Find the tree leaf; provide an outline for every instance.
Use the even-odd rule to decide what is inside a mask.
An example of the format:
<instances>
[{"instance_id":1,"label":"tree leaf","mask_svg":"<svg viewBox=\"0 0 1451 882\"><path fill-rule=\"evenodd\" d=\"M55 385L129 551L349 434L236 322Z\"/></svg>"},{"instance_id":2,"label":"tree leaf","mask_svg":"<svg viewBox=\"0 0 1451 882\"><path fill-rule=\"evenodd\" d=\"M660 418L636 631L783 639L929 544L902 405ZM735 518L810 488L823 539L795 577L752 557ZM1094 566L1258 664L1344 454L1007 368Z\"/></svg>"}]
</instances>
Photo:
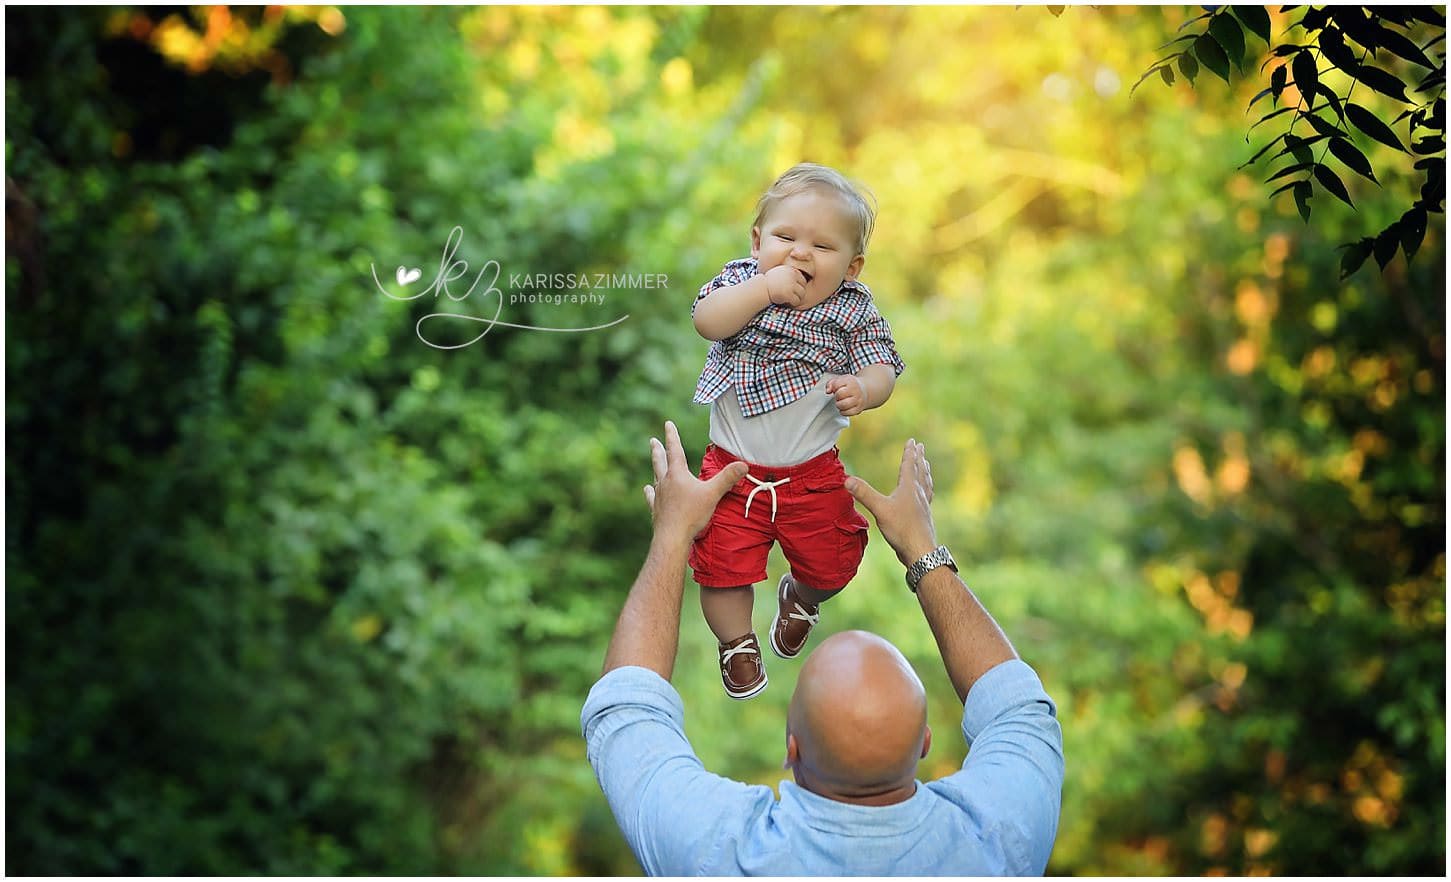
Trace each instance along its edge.
<instances>
[{"instance_id":1,"label":"tree leaf","mask_svg":"<svg viewBox=\"0 0 1451 882\"><path fill-rule=\"evenodd\" d=\"M1282 64L1273 71L1271 75L1271 88L1273 91L1275 102L1278 102L1287 83L1288 69L1288 63Z\"/></svg>"},{"instance_id":2,"label":"tree leaf","mask_svg":"<svg viewBox=\"0 0 1451 882\"><path fill-rule=\"evenodd\" d=\"M1130 93L1130 98L1139 86L1148 78L1159 71L1162 65L1156 63L1155 65L1149 67L1140 77L1131 88Z\"/></svg>"},{"instance_id":3,"label":"tree leaf","mask_svg":"<svg viewBox=\"0 0 1451 882\"><path fill-rule=\"evenodd\" d=\"M1374 175L1372 167L1367 157L1347 139L1341 138L1332 138L1329 143L1329 151L1350 169L1378 184Z\"/></svg>"},{"instance_id":4,"label":"tree leaf","mask_svg":"<svg viewBox=\"0 0 1451 882\"><path fill-rule=\"evenodd\" d=\"M1285 139L1286 148L1280 152L1277 156L1289 153L1293 155L1302 162L1312 161L1313 155L1309 149L1312 144L1324 139L1325 135L1316 135L1306 139L1286 132Z\"/></svg>"},{"instance_id":5,"label":"tree leaf","mask_svg":"<svg viewBox=\"0 0 1451 882\"><path fill-rule=\"evenodd\" d=\"M1260 157L1278 142L1286 136L1282 133L1259 149L1250 159L1237 168L1241 170L1257 161Z\"/></svg>"},{"instance_id":6,"label":"tree leaf","mask_svg":"<svg viewBox=\"0 0 1451 882\"><path fill-rule=\"evenodd\" d=\"M1431 209L1441 211L1438 207L1444 202L1445 194L1445 157L1437 157L1425 167L1426 178L1420 190L1421 202Z\"/></svg>"},{"instance_id":7,"label":"tree leaf","mask_svg":"<svg viewBox=\"0 0 1451 882\"><path fill-rule=\"evenodd\" d=\"M1191 41L1195 39L1197 35L1189 34L1177 37L1163 44L1156 48L1156 52L1160 51L1176 43L1186 41Z\"/></svg>"},{"instance_id":8,"label":"tree leaf","mask_svg":"<svg viewBox=\"0 0 1451 882\"><path fill-rule=\"evenodd\" d=\"M1342 130L1333 124L1320 118L1317 114L1311 113L1305 113L1300 116L1309 121L1313 128L1318 132L1330 138L1349 138L1349 133Z\"/></svg>"},{"instance_id":9,"label":"tree leaf","mask_svg":"<svg viewBox=\"0 0 1451 882\"><path fill-rule=\"evenodd\" d=\"M1358 77L1360 82L1381 93L1404 102L1410 102L1405 92L1405 85L1399 78L1384 70L1368 64L1361 66Z\"/></svg>"},{"instance_id":10,"label":"tree leaf","mask_svg":"<svg viewBox=\"0 0 1451 882\"><path fill-rule=\"evenodd\" d=\"M1178 65L1180 72L1192 85L1200 69L1198 63L1191 52L1186 51L1179 56Z\"/></svg>"},{"instance_id":11,"label":"tree leaf","mask_svg":"<svg viewBox=\"0 0 1451 882\"><path fill-rule=\"evenodd\" d=\"M1306 103L1304 110L1313 109L1314 98L1318 85L1318 73L1315 57L1308 49L1295 55L1291 62L1291 70L1295 84L1303 99Z\"/></svg>"},{"instance_id":12,"label":"tree leaf","mask_svg":"<svg viewBox=\"0 0 1451 882\"><path fill-rule=\"evenodd\" d=\"M1359 105L1352 102L1346 102L1345 109L1347 118L1350 122L1367 135L1383 144L1404 152L1410 152L1400 142L1396 135L1388 126L1372 113Z\"/></svg>"},{"instance_id":13,"label":"tree leaf","mask_svg":"<svg viewBox=\"0 0 1451 882\"><path fill-rule=\"evenodd\" d=\"M1280 193L1292 188L1304 182L1302 181L1291 181L1279 187L1270 194L1269 198L1272 199Z\"/></svg>"},{"instance_id":14,"label":"tree leaf","mask_svg":"<svg viewBox=\"0 0 1451 882\"><path fill-rule=\"evenodd\" d=\"M1268 48L1271 41L1271 22L1265 7L1257 5L1238 5L1230 7L1231 11L1244 23L1245 27L1265 42Z\"/></svg>"},{"instance_id":15,"label":"tree leaf","mask_svg":"<svg viewBox=\"0 0 1451 882\"><path fill-rule=\"evenodd\" d=\"M1380 28L1379 35L1384 48L1401 58L1428 69L1434 70L1437 66L1415 43L1405 36L1397 32L1384 28Z\"/></svg>"},{"instance_id":16,"label":"tree leaf","mask_svg":"<svg viewBox=\"0 0 1451 882\"><path fill-rule=\"evenodd\" d=\"M1344 280L1356 272L1370 255L1372 251L1374 240L1368 237L1349 245L1343 246L1346 250L1341 259L1340 272L1340 279Z\"/></svg>"},{"instance_id":17,"label":"tree leaf","mask_svg":"<svg viewBox=\"0 0 1451 882\"><path fill-rule=\"evenodd\" d=\"M1344 114L1339 98L1331 89L1322 82L1319 86L1318 91L1320 95L1324 98L1338 119L1343 120Z\"/></svg>"},{"instance_id":18,"label":"tree leaf","mask_svg":"<svg viewBox=\"0 0 1451 882\"><path fill-rule=\"evenodd\" d=\"M1401 238L1399 226L1399 220L1380 232L1375 239L1373 247L1373 254L1382 271L1394 257L1400 246Z\"/></svg>"},{"instance_id":19,"label":"tree leaf","mask_svg":"<svg viewBox=\"0 0 1451 882\"><path fill-rule=\"evenodd\" d=\"M1408 260L1413 257L1418 250L1426 232L1428 221L1428 214L1424 208L1416 206L1406 212L1399 221L1402 239L1402 248Z\"/></svg>"},{"instance_id":20,"label":"tree leaf","mask_svg":"<svg viewBox=\"0 0 1451 882\"><path fill-rule=\"evenodd\" d=\"M1443 136L1430 136L1417 141L1412 144L1412 149L1416 154L1423 155L1433 154L1445 150L1445 141Z\"/></svg>"},{"instance_id":21,"label":"tree leaf","mask_svg":"<svg viewBox=\"0 0 1451 882\"><path fill-rule=\"evenodd\" d=\"M1308 223L1311 212L1309 202L1313 194L1311 183L1307 180L1296 182L1293 191L1294 197L1303 220Z\"/></svg>"},{"instance_id":22,"label":"tree leaf","mask_svg":"<svg viewBox=\"0 0 1451 882\"><path fill-rule=\"evenodd\" d=\"M1159 72L1165 84L1171 87L1174 83L1174 75L1172 65L1166 64L1159 68Z\"/></svg>"},{"instance_id":23,"label":"tree leaf","mask_svg":"<svg viewBox=\"0 0 1451 882\"><path fill-rule=\"evenodd\" d=\"M1380 28L1375 27L1361 6L1340 6L1331 11L1330 15L1345 34L1365 48L1375 51L1379 47Z\"/></svg>"},{"instance_id":24,"label":"tree leaf","mask_svg":"<svg viewBox=\"0 0 1451 882\"><path fill-rule=\"evenodd\" d=\"M1194 52L1200 62L1228 84L1229 80L1229 61L1222 47L1208 33L1199 35L1194 44Z\"/></svg>"},{"instance_id":25,"label":"tree leaf","mask_svg":"<svg viewBox=\"0 0 1451 882\"><path fill-rule=\"evenodd\" d=\"M1265 183L1269 183L1282 177L1304 170L1312 168L1315 163L1313 162L1299 162L1285 167L1266 179Z\"/></svg>"},{"instance_id":26,"label":"tree leaf","mask_svg":"<svg viewBox=\"0 0 1451 882\"><path fill-rule=\"evenodd\" d=\"M1322 163L1315 166L1314 171L1315 179L1328 191L1353 208L1353 203L1344 184L1336 174L1327 166Z\"/></svg>"},{"instance_id":27,"label":"tree leaf","mask_svg":"<svg viewBox=\"0 0 1451 882\"><path fill-rule=\"evenodd\" d=\"M1414 90L1420 92L1426 92L1438 85L1444 85L1445 77L1443 68L1434 72L1417 84Z\"/></svg>"},{"instance_id":28,"label":"tree leaf","mask_svg":"<svg viewBox=\"0 0 1451 882\"><path fill-rule=\"evenodd\" d=\"M1232 16L1222 11L1209 20L1208 31L1224 50L1229 60L1237 67L1242 69L1245 50L1244 34L1238 21Z\"/></svg>"},{"instance_id":29,"label":"tree leaf","mask_svg":"<svg viewBox=\"0 0 1451 882\"><path fill-rule=\"evenodd\" d=\"M1435 6L1426 6L1424 7L1411 7L1407 10L1413 18L1431 25L1439 26L1444 28L1446 21L1444 13L1438 11Z\"/></svg>"},{"instance_id":30,"label":"tree leaf","mask_svg":"<svg viewBox=\"0 0 1451 882\"><path fill-rule=\"evenodd\" d=\"M1263 116L1251 126L1249 131L1251 132L1260 125L1268 121L1285 113L1294 112L1296 108L1287 106L1270 112Z\"/></svg>"},{"instance_id":31,"label":"tree leaf","mask_svg":"<svg viewBox=\"0 0 1451 882\"><path fill-rule=\"evenodd\" d=\"M1281 44L1273 49L1273 55L1277 57L1283 57L1291 55L1307 47L1297 44Z\"/></svg>"},{"instance_id":32,"label":"tree leaf","mask_svg":"<svg viewBox=\"0 0 1451 882\"><path fill-rule=\"evenodd\" d=\"M1337 28L1328 27L1321 31L1318 41L1322 54L1334 67L1353 77L1357 75L1360 65L1354 54L1344 43L1342 34Z\"/></svg>"}]
</instances>

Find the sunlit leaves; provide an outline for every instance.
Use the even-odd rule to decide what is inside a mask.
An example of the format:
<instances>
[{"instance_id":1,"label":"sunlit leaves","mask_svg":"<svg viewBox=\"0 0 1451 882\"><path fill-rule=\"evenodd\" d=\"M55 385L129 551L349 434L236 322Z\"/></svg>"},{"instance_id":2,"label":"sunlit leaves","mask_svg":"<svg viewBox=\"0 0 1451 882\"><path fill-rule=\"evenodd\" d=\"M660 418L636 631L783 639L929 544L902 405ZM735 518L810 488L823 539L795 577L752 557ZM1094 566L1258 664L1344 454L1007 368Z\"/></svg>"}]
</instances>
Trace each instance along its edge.
<instances>
[{"instance_id":1,"label":"sunlit leaves","mask_svg":"<svg viewBox=\"0 0 1451 882\"><path fill-rule=\"evenodd\" d=\"M1397 28L1409 29L1415 20L1430 24L1439 14L1417 16L1396 8L1335 7L1283 7L1284 14L1301 8L1299 20L1293 24L1308 42L1275 45L1260 67L1261 72L1275 59L1288 58L1272 67L1268 85L1249 101L1250 110L1268 94L1276 105L1292 83L1298 102L1264 114L1250 127L1251 131L1287 113L1291 114L1289 129L1257 150L1244 165L1252 165L1283 137L1286 147L1270 159L1293 153L1295 161L1270 174L1267 183L1304 171L1306 188L1317 184L1350 207L1355 203L1339 174L1323 162L1331 157L1362 178L1379 183L1370 156L1354 144L1345 123L1376 141L1401 151L1433 158L1435 162L1415 167L1425 175L1417 205L1439 212L1444 196L1444 97L1439 95L1418 105L1407 95L1406 82L1396 73L1366 61L1375 52L1430 71L1413 91L1433 90L1444 86L1444 52L1438 65L1427 50L1444 42L1444 28L1421 45ZM1261 7L1232 7L1206 7L1210 11L1182 24L1181 31L1200 21L1206 22L1204 30L1178 58L1194 56L1227 82L1230 64L1239 65L1245 47L1240 21L1270 47L1268 17ZM1409 105L1389 125L1362 104L1348 100L1358 86ZM1309 197L1301 186L1281 185L1270 196L1293 189L1300 215L1309 220ZM1313 160L1304 148L1318 138L1329 138L1321 157ZM1376 241L1386 243L1404 238L1400 227L1387 227ZM1409 118L1409 150L1391 126ZM1317 138L1301 139L1290 133L1301 122L1315 131ZM1350 79L1350 88L1337 85L1332 73ZM1327 106L1337 121L1316 113ZM1418 137L1421 127L1430 132Z\"/></svg>"}]
</instances>

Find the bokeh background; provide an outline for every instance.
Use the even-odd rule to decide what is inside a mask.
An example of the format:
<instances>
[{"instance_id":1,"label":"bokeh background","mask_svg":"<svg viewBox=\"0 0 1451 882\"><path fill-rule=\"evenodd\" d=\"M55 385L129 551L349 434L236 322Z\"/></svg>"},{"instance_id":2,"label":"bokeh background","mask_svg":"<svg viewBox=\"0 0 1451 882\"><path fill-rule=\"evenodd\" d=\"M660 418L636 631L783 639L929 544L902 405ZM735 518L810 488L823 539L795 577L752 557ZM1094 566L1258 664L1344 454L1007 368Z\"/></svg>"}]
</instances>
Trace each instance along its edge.
<instances>
[{"instance_id":1,"label":"bokeh background","mask_svg":"<svg viewBox=\"0 0 1451 882\"><path fill-rule=\"evenodd\" d=\"M1409 159L1361 138L1384 186L1348 180L1358 212L1321 194L1308 224L1244 162L1268 135L1246 136L1266 46L1251 39L1246 76L1130 87L1195 8L483 8L173 8L6 9L6 871L14 873L318 873L621 874L638 872L585 761L577 715L647 541L648 437L674 418L698 463L708 420L690 398L707 347L688 318L697 287L747 248L754 200L778 173L801 159L833 164L874 189L881 211L864 273L909 365L888 405L854 420L841 445L849 470L889 489L904 439L923 439L935 468L940 536L1059 704L1068 762L1053 874L1442 874L1445 864L1445 253L1439 213L1419 254L1339 280L1339 244L1377 234L1414 198ZM421 267L427 285L454 226L472 275L492 257L505 273L668 273L667 289L613 291L606 305L503 305L502 321L560 327L629 319L608 330L570 335L498 328L470 347L445 352L419 342L414 322L437 308L493 314L479 299L394 301L396 267ZM771 688L744 705L725 698L690 582L675 682L686 698L688 734L711 770L775 786L796 665L768 657ZM896 641L925 678L938 732L953 733L960 710L894 558L875 532L859 579L825 610L824 631L867 627ZM955 769L965 748L939 736L922 777ZM755 619L769 624L770 590L761 590Z\"/></svg>"}]
</instances>

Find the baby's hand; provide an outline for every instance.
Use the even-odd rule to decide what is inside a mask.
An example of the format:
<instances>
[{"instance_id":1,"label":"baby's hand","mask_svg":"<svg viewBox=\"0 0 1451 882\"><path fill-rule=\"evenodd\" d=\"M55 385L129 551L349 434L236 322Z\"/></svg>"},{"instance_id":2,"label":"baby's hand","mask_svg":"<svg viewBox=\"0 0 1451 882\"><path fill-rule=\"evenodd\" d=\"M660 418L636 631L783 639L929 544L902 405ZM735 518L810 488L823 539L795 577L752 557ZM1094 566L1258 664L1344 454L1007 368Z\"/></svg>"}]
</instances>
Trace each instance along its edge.
<instances>
[{"instance_id":1,"label":"baby's hand","mask_svg":"<svg viewBox=\"0 0 1451 882\"><path fill-rule=\"evenodd\" d=\"M769 297L772 303L795 307L804 301L805 294L805 276L799 271L783 263L765 273Z\"/></svg>"},{"instance_id":2,"label":"baby's hand","mask_svg":"<svg viewBox=\"0 0 1451 882\"><path fill-rule=\"evenodd\" d=\"M856 376L848 374L833 377L827 383L825 388L827 393L834 396L836 405L841 415L849 417L859 414L864 410L865 397L861 382Z\"/></svg>"}]
</instances>

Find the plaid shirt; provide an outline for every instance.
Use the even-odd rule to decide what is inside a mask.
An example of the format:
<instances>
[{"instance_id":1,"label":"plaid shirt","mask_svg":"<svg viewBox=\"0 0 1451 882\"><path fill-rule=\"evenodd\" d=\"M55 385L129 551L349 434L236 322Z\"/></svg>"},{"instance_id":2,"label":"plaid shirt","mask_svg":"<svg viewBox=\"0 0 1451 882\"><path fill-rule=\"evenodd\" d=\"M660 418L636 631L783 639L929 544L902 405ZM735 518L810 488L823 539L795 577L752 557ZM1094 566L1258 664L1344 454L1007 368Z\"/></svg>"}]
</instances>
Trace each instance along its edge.
<instances>
[{"instance_id":1,"label":"plaid shirt","mask_svg":"<svg viewBox=\"0 0 1451 882\"><path fill-rule=\"evenodd\" d=\"M895 348L888 323L875 308L869 289L858 281L845 281L836 292L815 306L803 311L773 303L751 319L739 332L711 345L692 401L708 405L734 384L744 416L755 416L793 402L811 390L823 374L853 374L870 364L888 364L898 376L906 368ZM728 262L720 273L701 288L692 306L692 316L701 300L719 288L744 282L759 272L758 262L751 257Z\"/></svg>"}]
</instances>

